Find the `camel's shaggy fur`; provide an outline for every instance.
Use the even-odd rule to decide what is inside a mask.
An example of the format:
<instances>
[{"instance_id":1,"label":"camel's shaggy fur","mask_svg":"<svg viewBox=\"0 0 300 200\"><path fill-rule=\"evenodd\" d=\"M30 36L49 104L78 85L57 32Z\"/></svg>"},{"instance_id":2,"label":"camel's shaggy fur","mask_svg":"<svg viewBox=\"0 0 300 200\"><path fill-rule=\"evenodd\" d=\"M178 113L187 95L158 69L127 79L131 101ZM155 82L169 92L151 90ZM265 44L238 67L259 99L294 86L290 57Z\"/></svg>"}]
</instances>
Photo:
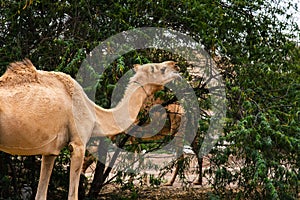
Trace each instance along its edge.
<instances>
[{"instance_id":1,"label":"camel's shaggy fur","mask_svg":"<svg viewBox=\"0 0 300 200\"><path fill-rule=\"evenodd\" d=\"M5 72L0 79L0 87L16 87L23 84L44 84L44 85L51 84L53 78L57 79L64 84L65 88L68 92L70 96L73 94L74 90L74 84L72 79L70 76L60 72L46 72L38 70L37 71L35 67L29 59L25 59L22 61L11 63L10 64Z\"/></svg>"},{"instance_id":2,"label":"camel's shaggy fur","mask_svg":"<svg viewBox=\"0 0 300 200\"><path fill-rule=\"evenodd\" d=\"M14 87L21 84L28 83L39 83L38 78L38 74L35 67L33 65L30 60L26 59L24 61L11 63L8 67L5 73L0 79L0 86L3 87Z\"/></svg>"}]
</instances>

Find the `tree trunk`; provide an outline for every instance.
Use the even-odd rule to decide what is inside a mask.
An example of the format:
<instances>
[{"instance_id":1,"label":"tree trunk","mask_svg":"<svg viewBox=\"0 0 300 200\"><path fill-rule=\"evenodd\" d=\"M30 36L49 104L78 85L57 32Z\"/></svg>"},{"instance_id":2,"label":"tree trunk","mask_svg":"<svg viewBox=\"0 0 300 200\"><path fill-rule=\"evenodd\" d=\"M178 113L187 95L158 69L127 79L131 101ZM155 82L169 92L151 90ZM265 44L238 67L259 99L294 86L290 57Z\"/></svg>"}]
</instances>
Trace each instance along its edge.
<instances>
[{"instance_id":1,"label":"tree trunk","mask_svg":"<svg viewBox=\"0 0 300 200\"><path fill-rule=\"evenodd\" d=\"M97 196L101 190L105 179L104 175L105 169L105 164L107 156L108 150L107 141L106 143L105 138L101 138L100 140L100 144L98 148L98 154L101 161L97 160L97 162L93 180L91 184L91 188L90 188L88 196L91 198L93 198L97 197Z\"/></svg>"},{"instance_id":2,"label":"tree trunk","mask_svg":"<svg viewBox=\"0 0 300 200\"><path fill-rule=\"evenodd\" d=\"M105 181L109 175L112 169L111 167L107 167L105 170L105 164L107 156L108 150L108 144L105 140L105 138L104 138L100 140L99 150L98 148L99 159L101 157L101 161L98 160L96 166L94 177L91 186L88 196L91 198L96 198L105 184L106 184ZM121 150L117 150L114 154L111 161L109 166L113 166ZM126 135L123 139L118 146L120 149L123 148L128 139L129 139L130 135Z\"/></svg>"},{"instance_id":3,"label":"tree trunk","mask_svg":"<svg viewBox=\"0 0 300 200\"><path fill-rule=\"evenodd\" d=\"M197 180L193 183L196 185L201 185L203 184L202 175L203 175L202 171L203 167L202 169L203 163L203 157L199 158L198 155L196 155L198 164L198 175Z\"/></svg>"}]
</instances>

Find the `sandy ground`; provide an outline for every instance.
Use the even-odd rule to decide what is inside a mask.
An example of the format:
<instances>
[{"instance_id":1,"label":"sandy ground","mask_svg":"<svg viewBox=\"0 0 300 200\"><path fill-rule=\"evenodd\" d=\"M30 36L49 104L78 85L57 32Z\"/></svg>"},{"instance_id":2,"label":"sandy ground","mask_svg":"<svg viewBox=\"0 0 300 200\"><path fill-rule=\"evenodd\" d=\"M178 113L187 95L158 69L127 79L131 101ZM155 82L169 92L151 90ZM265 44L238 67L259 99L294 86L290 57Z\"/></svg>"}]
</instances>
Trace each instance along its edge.
<instances>
[{"instance_id":1,"label":"sandy ground","mask_svg":"<svg viewBox=\"0 0 300 200\"><path fill-rule=\"evenodd\" d=\"M152 159L144 159L144 165L153 167L150 169L140 169L137 161L132 168L138 169L139 174L138 176L146 174L142 180L142 185L140 180L134 180L135 188L127 189L122 188L120 184L112 183L105 186L101 192L98 199L102 200L106 199L111 200L139 199L156 200L170 200L168 199L176 200L183 199L194 200L198 199L202 200L211 199L217 199L213 197L211 186L205 177L202 178L203 184L201 185L194 185L193 183L197 178L197 161L195 155L184 155L190 159L191 159L189 171L185 172L186 179L184 185L178 175L173 185L174 186L164 186L165 183L173 177L173 173L168 173L163 176L161 185L154 186L149 183L150 175L157 179L160 174L160 168L171 163L175 156L168 154L149 154ZM226 199L235 199L235 195L238 190L237 185L228 185L227 189L229 194ZM208 157L204 157L202 168L203 171L209 167L210 163ZM234 170L239 170L239 168L242 163L233 159L232 163ZM90 180L92 180L93 171L95 170L95 163L89 169L86 176L90 176ZM125 162L119 159L117 162L121 166ZM127 177L122 179L126 182L130 180L128 175ZM123 172L130 171L129 168L123 168ZM113 177L116 171L110 174L110 178ZM298 197L300 200L300 192Z\"/></svg>"},{"instance_id":2,"label":"sandy ground","mask_svg":"<svg viewBox=\"0 0 300 200\"><path fill-rule=\"evenodd\" d=\"M112 172L109 177L110 179L115 175L117 171L128 172L133 172L139 175L139 176L147 174L149 180L150 175L155 178L158 178L160 175L160 169L167 166L170 166L170 164L176 157L170 154L147 154L147 157L143 157L142 163L141 160L129 162L120 159L116 161L116 165L113 168ZM189 171L185 173L186 179L187 177L186 183L193 183L197 178L197 171L198 167L197 162L195 155L185 155L190 161ZM93 163L86 172L86 176L91 180L92 180L95 167L95 163ZM163 181L166 182L172 178L175 168L173 168L173 173L168 173L163 177ZM173 186L176 187L182 187L182 183L180 181L178 175L176 179ZM208 158L204 158L203 171L209 165ZM208 184L204 177L204 185ZM150 183L145 183L146 186ZM135 163L132 166L131 163Z\"/></svg>"},{"instance_id":3,"label":"sandy ground","mask_svg":"<svg viewBox=\"0 0 300 200\"><path fill-rule=\"evenodd\" d=\"M148 158L144 160L144 165L149 167L151 163L152 169L140 169L138 162L134 164L135 169L138 169L139 175L145 175L142 180L142 185L140 180L134 180L135 187L135 191L127 189L121 188L120 184L112 183L105 186L98 198L102 200L107 199L112 199L116 200L121 199L160 199L187 199L191 200L196 199L208 199L210 188L207 180L203 177L203 186L192 184L197 178L196 169L197 171L197 163L195 155L186 155L191 159L190 166L190 170L185 173L186 178L185 183L187 184L183 184L179 177L177 176L173 186L164 186L164 182L165 183L173 177L173 173L168 173L163 177L161 185L155 187L151 186L150 181L150 176L153 176L154 178L158 178L160 174L159 168L163 167L171 163L175 156L168 154L150 154ZM89 176L92 181L92 176L95 169L95 163L87 170L86 176ZM207 164L208 159L204 159L203 171ZM111 173L109 178L113 177L115 173ZM124 181L129 181L129 175ZM122 161L118 159L117 163L122 163ZM129 169L124 169L124 171L128 170Z\"/></svg>"}]
</instances>

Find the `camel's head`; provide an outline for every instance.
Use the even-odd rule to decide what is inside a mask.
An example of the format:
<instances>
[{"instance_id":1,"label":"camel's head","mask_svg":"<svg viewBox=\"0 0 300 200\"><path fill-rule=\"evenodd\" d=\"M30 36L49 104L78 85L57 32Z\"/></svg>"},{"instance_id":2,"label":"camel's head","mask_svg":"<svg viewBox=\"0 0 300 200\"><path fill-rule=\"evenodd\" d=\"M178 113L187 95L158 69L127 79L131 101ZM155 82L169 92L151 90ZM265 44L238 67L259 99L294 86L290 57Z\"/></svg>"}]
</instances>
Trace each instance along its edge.
<instances>
[{"instance_id":1,"label":"camel's head","mask_svg":"<svg viewBox=\"0 0 300 200\"><path fill-rule=\"evenodd\" d=\"M179 68L174 61L164 61L166 62L158 63L152 63L141 65L138 64L133 66L136 73L133 77L132 76L131 82L136 82L140 84L141 85L149 85L149 84L158 86L162 86L171 81L177 78L180 78L180 75L178 74Z\"/></svg>"}]
</instances>

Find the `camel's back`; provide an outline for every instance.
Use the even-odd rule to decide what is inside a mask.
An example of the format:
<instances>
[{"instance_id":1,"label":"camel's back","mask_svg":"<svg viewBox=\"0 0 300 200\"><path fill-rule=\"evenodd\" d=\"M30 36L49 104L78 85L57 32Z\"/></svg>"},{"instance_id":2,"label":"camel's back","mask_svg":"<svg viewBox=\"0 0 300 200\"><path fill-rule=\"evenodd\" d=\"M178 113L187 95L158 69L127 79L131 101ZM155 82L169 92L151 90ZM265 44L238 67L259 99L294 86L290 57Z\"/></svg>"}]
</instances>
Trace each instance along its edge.
<instances>
[{"instance_id":1,"label":"camel's back","mask_svg":"<svg viewBox=\"0 0 300 200\"><path fill-rule=\"evenodd\" d=\"M57 72L51 72L36 70L36 69L29 59L25 59L25 60L18 62L11 63L8 67L5 73L0 78L0 88L4 88L8 90L13 90L20 86L24 86L26 85L30 87L38 86L57 87L61 87L61 83L64 86L60 89L64 89L67 91L68 95L72 95L74 90L74 80L70 76L63 73Z\"/></svg>"},{"instance_id":2,"label":"camel's back","mask_svg":"<svg viewBox=\"0 0 300 200\"><path fill-rule=\"evenodd\" d=\"M72 106L72 95L74 84L74 80L69 76L62 73L41 71L36 69L28 59L21 62L11 63L6 72L0 79L0 149L5 150L5 148L16 149L37 149L57 139L59 134L65 133L70 119ZM12 151L12 153L22 153L18 151Z\"/></svg>"},{"instance_id":3,"label":"camel's back","mask_svg":"<svg viewBox=\"0 0 300 200\"><path fill-rule=\"evenodd\" d=\"M74 91L75 82L70 76L63 73L57 72L50 72L38 70L34 67L30 60L26 59L24 61L20 62L11 63L2 77L0 77L0 111L4 109L3 107L8 107L10 106L15 107L19 104L25 106L25 103L36 105L51 104L55 107L55 104L60 105L66 103L71 103L72 96ZM24 109L30 109L30 107L24 107Z\"/></svg>"}]
</instances>

